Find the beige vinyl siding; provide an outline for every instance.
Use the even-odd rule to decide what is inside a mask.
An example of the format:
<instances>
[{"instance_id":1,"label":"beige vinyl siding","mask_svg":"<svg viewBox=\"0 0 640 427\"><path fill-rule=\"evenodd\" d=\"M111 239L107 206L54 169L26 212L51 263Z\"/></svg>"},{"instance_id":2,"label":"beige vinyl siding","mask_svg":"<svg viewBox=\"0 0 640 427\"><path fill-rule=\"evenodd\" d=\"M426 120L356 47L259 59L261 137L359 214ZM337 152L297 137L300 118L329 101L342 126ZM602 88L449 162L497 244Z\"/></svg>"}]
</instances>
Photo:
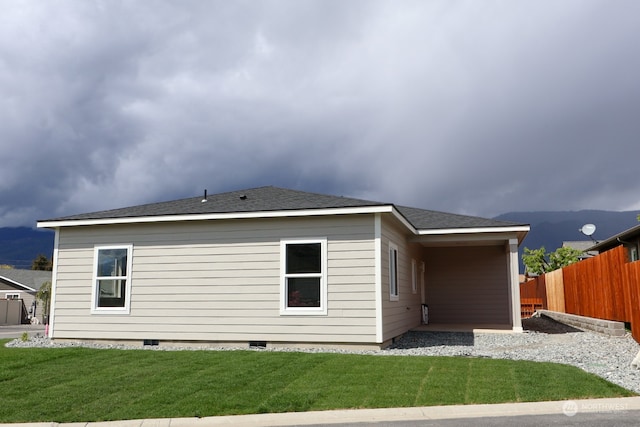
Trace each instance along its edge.
<instances>
[{"instance_id":1,"label":"beige vinyl siding","mask_svg":"<svg viewBox=\"0 0 640 427\"><path fill-rule=\"evenodd\" d=\"M381 268L383 332L383 343L406 332L410 329L419 325L421 321L421 303L419 290L415 295L412 291L411 276L411 260L415 258L419 265L422 260L421 246L408 242L408 231L395 220L387 217L383 218L381 234L382 252ZM397 301L392 301L390 297L389 280L389 245L390 241L398 247L398 279L399 297Z\"/></svg>"},{"instance_id":2,"label":"beige vinyl siding","mask_svg":"<svg viewBox=\"0 0 640 427\"><path fill-rule=\"evenodd\" d=\"M425 249L426 265L426 301L429 307L430 324L495 324L510 325L509 309L510 305L507 260L504 246L476 246L474 247L446 247Z\"/></svg>"},{"instance_id":3,"label":"beige vinyl siding","mask_svg":"<svg viewBox=\"0 0 640 427\"><path fill-rule=\"evenodd\" d=\"M22 292L27 293L23 287L18 288L16 285L12 285L5 283L2 281L0 281L0 297L3 297L5 293L20 293Z\"/></svg>"},{"instance_id":4,"label":"beige vinyl siding","mask_svg":"<svg viewBox=\"0 0 640 427\"><path fill-rule=\"evenodd\" d=\"M185 222L62 228L59 238L54 338L98 339L232 341L337 342L375 343L375 297L374 226L373 215L350 216ZM315 316L303 315L280 315L280 240L295 238L322 238L327 238L328 314ZM133 244L130 315L91 314L91 299L94 245L112 245Z\"/></svg>"}]
</instances>

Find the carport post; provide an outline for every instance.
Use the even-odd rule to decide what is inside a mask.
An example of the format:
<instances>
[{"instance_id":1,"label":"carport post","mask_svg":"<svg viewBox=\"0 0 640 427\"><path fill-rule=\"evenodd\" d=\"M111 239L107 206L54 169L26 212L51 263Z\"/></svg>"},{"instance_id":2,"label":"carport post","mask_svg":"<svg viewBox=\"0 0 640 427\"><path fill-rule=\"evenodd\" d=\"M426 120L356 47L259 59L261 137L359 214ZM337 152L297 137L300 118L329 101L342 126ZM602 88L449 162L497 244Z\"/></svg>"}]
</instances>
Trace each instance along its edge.
<instances>
[{"instance_id":1,"label":"carport post","mask_svg":"<svg viewBox=\"0 0 640 427\"><path fill-rule=\"evenodd\" d=\"M513 332L523 332L521 317L520 294L519 273L518 250L518 239L509 239L508 245L509 249L509 275L511 303L512 326Z\"/></svg>"}]
</instances>

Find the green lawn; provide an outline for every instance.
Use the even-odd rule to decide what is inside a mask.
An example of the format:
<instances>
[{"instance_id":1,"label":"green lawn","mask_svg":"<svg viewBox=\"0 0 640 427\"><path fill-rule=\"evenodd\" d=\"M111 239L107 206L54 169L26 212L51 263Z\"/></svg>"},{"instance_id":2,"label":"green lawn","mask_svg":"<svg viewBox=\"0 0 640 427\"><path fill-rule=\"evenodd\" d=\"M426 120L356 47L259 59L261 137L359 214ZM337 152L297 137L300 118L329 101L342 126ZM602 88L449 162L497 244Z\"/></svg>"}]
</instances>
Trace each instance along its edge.
<instances>
[{"instance_id":1,"label":"green lawn","mask_svg":"<svg viewBox=\"0 0 640 427\"><path fill-rule=\"evenodd\" d=\"M557 364L470 358L347 355L343 354L242 351L184 351L100 350L81 348L49 349L6 348L0 340L0 422L24 422L47 421L68 422L150 418L185 417L352 408L397 407L535 401L629 396L633 393L576 368Z\"/></svg>"}]
</instances>

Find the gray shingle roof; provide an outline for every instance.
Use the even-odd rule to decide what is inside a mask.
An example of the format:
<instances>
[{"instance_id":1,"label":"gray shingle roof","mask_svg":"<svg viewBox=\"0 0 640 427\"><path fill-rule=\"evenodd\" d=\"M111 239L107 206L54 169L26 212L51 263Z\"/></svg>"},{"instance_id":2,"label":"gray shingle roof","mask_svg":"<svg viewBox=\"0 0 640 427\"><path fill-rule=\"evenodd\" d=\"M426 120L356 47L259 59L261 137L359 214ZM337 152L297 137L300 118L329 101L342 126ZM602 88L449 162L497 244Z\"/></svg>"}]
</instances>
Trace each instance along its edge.
<instances>
[{"instance_id":1,"label":"gray shingle roof","mask_svg":"<svg viewBox=\"0 0 640 427\"><path fill-rule=\"evenodd\" d=\"M49 221L68 220L118 218L152 216L209 214L224 213L257 212L353 207L374 206L385 205L377 202L312 193L267 186L245 190L207 195L207 202L202 202L203 196L177 200L89 213L69 216L53 219Z\"/></svg>"},{"instance_id":2,"label":"gray shingle roof","mask_svg":"<svg viewBox=\"0 0 640 427\"><path fill-rule=\"evenodd\" d=\"M0 281L4 278L16 283L20 284L37 291L44 282L52 280L52 272L50 271L29 270L19 269L0 269Z\"/></svg>"},{"instance_id":3,"label":"gray shingle roof","mask_svg":"<svg viewBox=\"0 0 640 427\"><path fill-rule=\"evenodd\" d=\"M463 215L442 212L402 206L396 206L399 212L417 229L447 229L470 228L499 227L506 227L520 225L526 225L516 223Z\"/></svg>"},{"instance_id":4,"label":"gray shingle roof","mask_svg":"<svg viewBox=\"0 0 640 427\"><path fill-rule=\"evenodd\" d=\"M622 240L622 241L635 239L638 236L640 236L640 225L636 225L613 236L605 240L599 242L595 244L588 248L589 251L600 251L600 252L612 249L613 248L623 244L618 239Z\"/></svg>"},{"instance_id":5,"label":"gray shingle roof","mask_svg":"<svg viewBox=\"0 0 640 427\"><path fill-rule=\"evenodd\" d=\"M234 213L260 212L361 207L392 206L393 204L336 196L313 193L268 186L244 190L208 195L205 203L202 196L177 200L62 217L48 220L53 221L94 220L116 218L133 218L138 217ZM407 207L397 206L397 210L417 229L496 227L523 225L514 223Z\"/></svg>"}]
</instances>

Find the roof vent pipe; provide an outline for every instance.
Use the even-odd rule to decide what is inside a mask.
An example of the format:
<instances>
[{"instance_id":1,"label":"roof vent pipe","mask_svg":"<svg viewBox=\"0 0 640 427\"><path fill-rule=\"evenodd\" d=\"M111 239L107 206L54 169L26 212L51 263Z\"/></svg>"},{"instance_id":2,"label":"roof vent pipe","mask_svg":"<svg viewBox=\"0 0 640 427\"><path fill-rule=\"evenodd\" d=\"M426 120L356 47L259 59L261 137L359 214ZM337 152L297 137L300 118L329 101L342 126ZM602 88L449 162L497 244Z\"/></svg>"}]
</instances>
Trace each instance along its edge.
<instances>
[{"instance_id":1,"label":"roof vent pipe","mask_svg":"<svg viewBox=\"0 0 640 427\"><path fill-rule=\"evenodd\" d=\"M204 196L202 200L201 201L201 202L205 203L203 202L207 202L207 191L205 188L204 192Z\"/></svg>"}]
</instances>

